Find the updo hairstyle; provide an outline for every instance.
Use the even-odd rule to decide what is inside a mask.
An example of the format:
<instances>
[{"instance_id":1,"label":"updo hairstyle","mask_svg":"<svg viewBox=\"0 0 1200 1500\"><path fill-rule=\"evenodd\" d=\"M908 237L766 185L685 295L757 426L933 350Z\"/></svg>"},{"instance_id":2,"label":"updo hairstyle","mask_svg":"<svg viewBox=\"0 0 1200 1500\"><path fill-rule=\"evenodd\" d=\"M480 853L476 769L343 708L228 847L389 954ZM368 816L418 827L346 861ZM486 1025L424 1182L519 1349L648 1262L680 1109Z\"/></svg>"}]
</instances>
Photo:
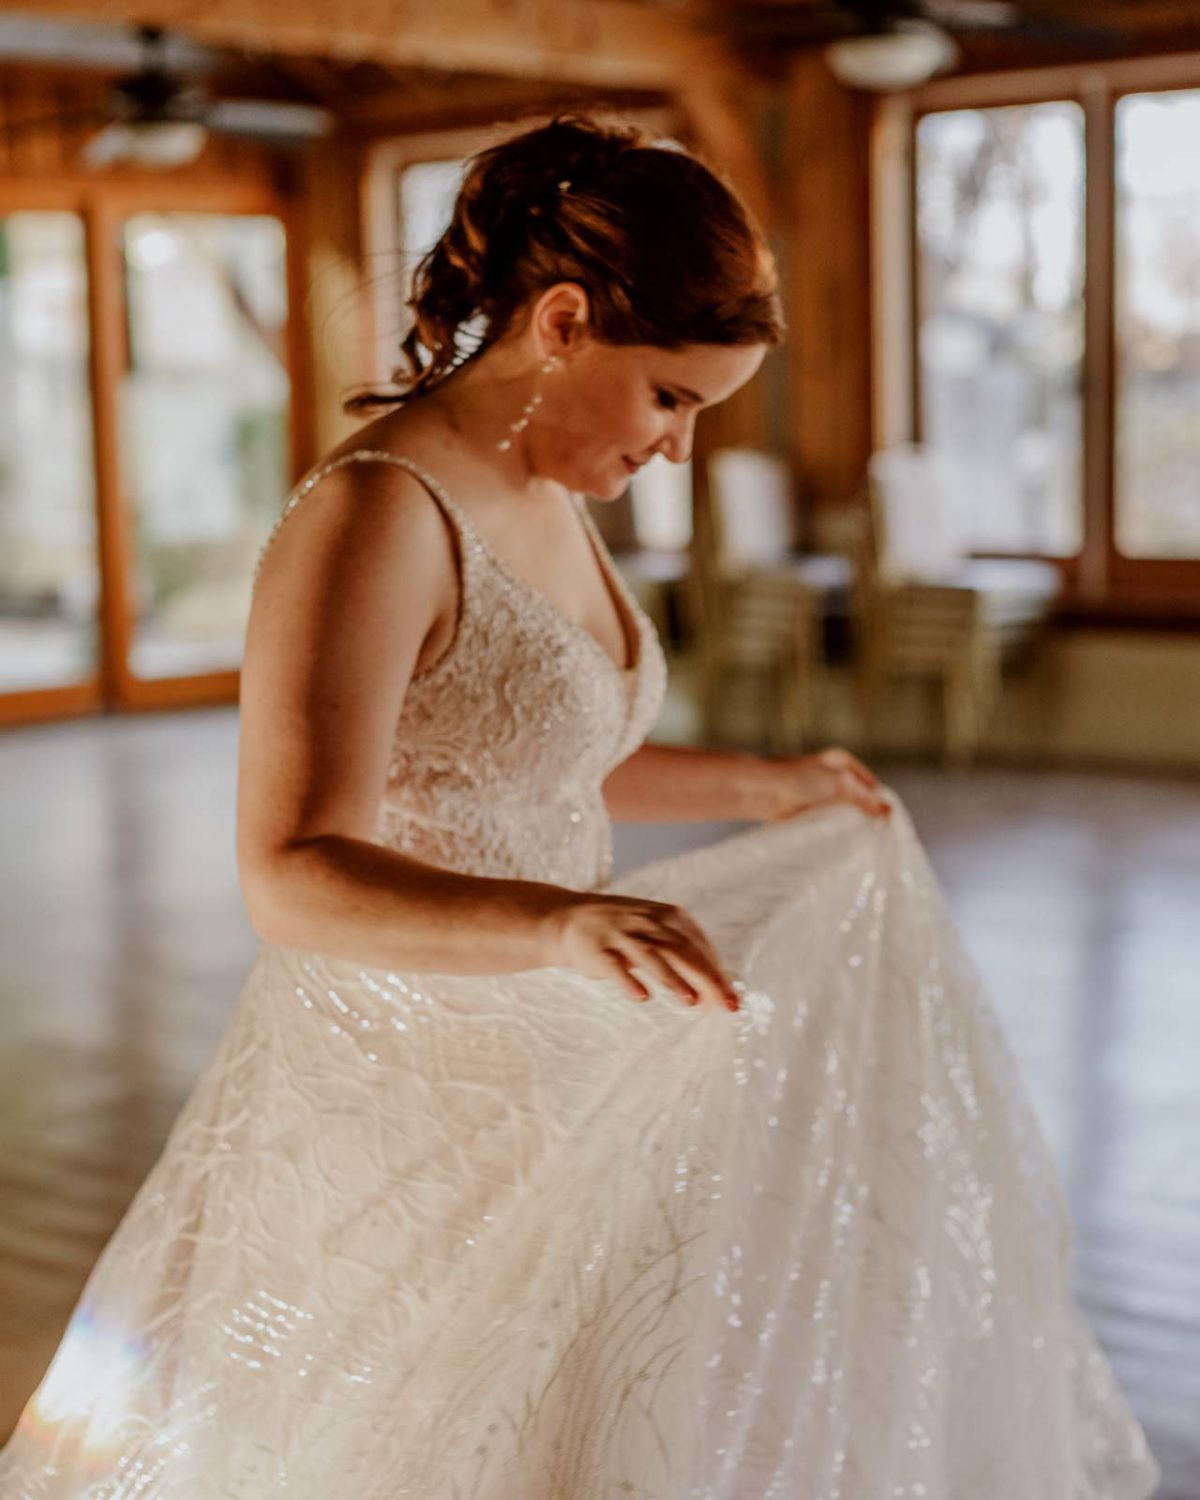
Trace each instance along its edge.
<instances>
[{"instance_id":1,"label":"updo hairstyle","mask_svg":"<svg viewBox=\"0 0 1200 1500\"><path fill-rule=\"evenodd\" d=\"M578 283L590 297L590 333L604 343L677 348L691 344L778 345L784 334L773 259L763 234L737 193L696 157L670 144L659 144L637 127L601 124L585 115L565 114L476 154L469 162L448 228L416 266L408 305L414 321L400 348L406 365L392 374L396 392L365 391L345 401L346 411L404 403L429 391L454 369L504 336L537 294L560 282Z\"/></svg>"}]
</instances>

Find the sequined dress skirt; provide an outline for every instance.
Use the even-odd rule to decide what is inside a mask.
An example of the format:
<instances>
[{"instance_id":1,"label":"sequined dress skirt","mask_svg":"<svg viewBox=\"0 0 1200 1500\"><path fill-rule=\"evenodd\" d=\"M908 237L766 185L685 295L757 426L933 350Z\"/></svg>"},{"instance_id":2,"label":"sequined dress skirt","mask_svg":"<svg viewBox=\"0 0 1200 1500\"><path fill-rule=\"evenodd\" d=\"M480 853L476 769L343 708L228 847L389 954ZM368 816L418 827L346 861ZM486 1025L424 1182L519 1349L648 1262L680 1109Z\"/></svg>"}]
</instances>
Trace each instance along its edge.
<instances>
[{"instance_id":1,"label":"sequined dress skirt","mask_svg":"<svg viewBox=\"0 0 1200 1500\"><path fill-rule=\"evenodd\" d=\"M1070 1231L1057 1180L1005 1045L903 808L885 825L841 809L755 830L625 876L617 888L686 905L749 988L741 1014L691 1010L661 991L644 1004L565 969L476 978L389 973L273 946L261 948L222 1044L90 1280L55 1360L0 1460L3 1500L852 1500L1141 1500L1156 1487L1156 1463L1070 1296Z\"/></svg>"}]
</instances>

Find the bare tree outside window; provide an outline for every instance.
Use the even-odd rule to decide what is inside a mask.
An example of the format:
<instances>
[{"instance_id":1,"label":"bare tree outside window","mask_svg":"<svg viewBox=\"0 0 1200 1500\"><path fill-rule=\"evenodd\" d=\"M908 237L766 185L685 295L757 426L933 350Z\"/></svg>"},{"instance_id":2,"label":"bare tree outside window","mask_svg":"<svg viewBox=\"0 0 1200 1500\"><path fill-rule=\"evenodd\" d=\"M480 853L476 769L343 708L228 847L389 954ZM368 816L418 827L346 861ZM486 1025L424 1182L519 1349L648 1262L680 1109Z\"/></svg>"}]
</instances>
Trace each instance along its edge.
<instances>
[{"instance_id":1,"label":"bare tree outside window","mask_svg":"<svg viewBox=\"0 0 1200 1500\"><path fill-rule=\"evenodd\" d=\"M141 679L234 668L240 664L255 558L287 488L291 389L286 353L287 292L284 225L274 216L139 213L125 221L122 242L128 325L129 368L121 387L122 472L135 525L136 621L131 650L131 668Z\"/></svg>"},{"instance_id":2,"label":"bare tree outside window","mask_svg":"<svg viewBox=\"0 0 1200 1500\"><path fill-rule=\"evenodd\" d=\"M1116 216L1116 320L1118 359L1116 422L1116 538L1119 551L1128 557L1200 557L1200 149L1200 89L1123 97L1116 108L1117 209Z\"/></svg>"},{"instance_id":3,"label":"bare tree outside window","mask_svg":"<svg viewBox=\"0 0 1200 1500\"><path fill-rule=\"evenodd\" d=\"M917 131L918 341L922 440L942 452L954 481L961 530L974 550L1065 556L1075 554L1082 544L1082 400L1084 233L1084 130L1082 109L1068 100L1019 106L938 112L922 116Z\"/></svg>"},{"instance_id":4,"label":"bare tree outside window","mask_svg":"<svg viewBox=\"0 0 1200 1500\"><path fill-rule=\"evenodd\" d=\"M91 394L88 379L87 273L83 226L77 214L63 211L21 211L0 218L0 691L54 687L86 679L97 667L98 638L95 617L100 587L97 566Z\"/></svg>"}]
</instances>

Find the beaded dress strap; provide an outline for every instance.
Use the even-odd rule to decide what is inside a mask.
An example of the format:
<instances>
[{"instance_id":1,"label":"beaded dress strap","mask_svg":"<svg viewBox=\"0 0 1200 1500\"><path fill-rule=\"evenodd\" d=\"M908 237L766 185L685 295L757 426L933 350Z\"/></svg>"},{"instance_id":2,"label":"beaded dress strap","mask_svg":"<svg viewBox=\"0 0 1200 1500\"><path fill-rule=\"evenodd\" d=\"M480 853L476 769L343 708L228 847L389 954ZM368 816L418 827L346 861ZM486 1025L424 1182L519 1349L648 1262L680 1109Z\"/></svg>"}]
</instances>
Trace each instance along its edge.
<instances>
[{"instance_id":1,"label":"beaded dress strap","mask_svg":"<svg viewBox=\"0 0 1200 1500\"><path fill-rule=\"evenodd\" d=\"M281 513L260 549L252 580L256 584L266 553L283 525L307 494L328 474L341 467L355 461L378 461L390 463L409 472L423 485L450 520L458 540L462 566L466 568L469 551L464 542L464 534L471 531L470 525L457 505L437 480L412 459L386 451L363 448L349 451L322 464L307 475L286 497Z\"/></svg>"}]
</instances>

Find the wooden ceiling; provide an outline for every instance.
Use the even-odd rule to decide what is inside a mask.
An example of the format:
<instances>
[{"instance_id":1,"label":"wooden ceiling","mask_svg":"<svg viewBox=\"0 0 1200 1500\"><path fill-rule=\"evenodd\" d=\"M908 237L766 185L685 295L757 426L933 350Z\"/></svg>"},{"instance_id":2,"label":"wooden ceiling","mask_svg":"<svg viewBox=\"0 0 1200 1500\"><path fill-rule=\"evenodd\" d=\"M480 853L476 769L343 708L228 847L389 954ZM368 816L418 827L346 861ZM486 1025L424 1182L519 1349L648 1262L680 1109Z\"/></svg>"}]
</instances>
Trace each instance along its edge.
<instances>
[{"instance_id":1,"label":"wooden ceiling","mask_svg":"<svg viewBox=\"0 0 1200 1500\"><path fill-rule=\"evenodd\" d=\"M406 129L451 111L469 121L601 99L620 107L654 103L698 77L726 77L742 68L767 76L797 53L849 32L848 8L869 5L873 0L551 0L337 0L204 0L99 0L35 0L0 23L80 24L78 48L57 62L80 64L80 48L94 47L96 71L113 73L112 48L105 56L99 22L115 31L141 24L161 25L181 39L180 53L218 95L302 99L327 106L347 122L371 130ZM897 0L948 25L963 50L963 73L1165 52L1200 51L1200 0ZM1005 12L1011 25L987 24Z\"/></svg>"},{"instance_id":2,"label":"wooden ceiling","mask_svg":"<svg viewBox=\"0 0 1200 1500\"><path fill-rule=\"evenodd\" d=\"M681 8L694 26L725 39L748 61L767 71L779 60L856 30L855 15L909 12L943 25L958 41L963 56L960 71L998 70L1077 61L1094 61L1159 53L1200 51L1200 0L685 0Z\"/></svg>"}]
</instances>

